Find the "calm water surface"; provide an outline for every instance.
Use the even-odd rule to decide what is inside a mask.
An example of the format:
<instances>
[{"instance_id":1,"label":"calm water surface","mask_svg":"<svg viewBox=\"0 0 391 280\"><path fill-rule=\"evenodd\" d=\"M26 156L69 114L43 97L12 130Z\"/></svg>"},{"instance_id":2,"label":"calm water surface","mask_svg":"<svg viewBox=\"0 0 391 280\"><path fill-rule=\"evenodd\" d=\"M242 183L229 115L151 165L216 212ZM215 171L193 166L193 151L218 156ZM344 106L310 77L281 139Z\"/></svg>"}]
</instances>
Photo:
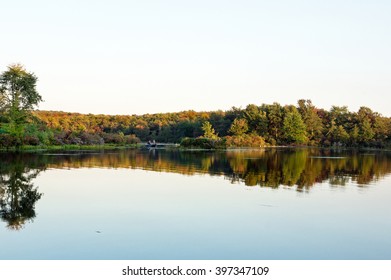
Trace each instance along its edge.
<instances>
[{"instance_id":1,"label":"calm water surface","mask_svg":"<svg viewBox=\"0 0 391 280\"><path fill-rule=\"evenodd\" d=\"M1 242L0 259L391 259L391 153L297 149L272 149L268 150L244 150L221 152L189 152L157 150L136 150L93 152L51 152L40 154L0 154L0 232Z\"/></svg>"}]
</instances>

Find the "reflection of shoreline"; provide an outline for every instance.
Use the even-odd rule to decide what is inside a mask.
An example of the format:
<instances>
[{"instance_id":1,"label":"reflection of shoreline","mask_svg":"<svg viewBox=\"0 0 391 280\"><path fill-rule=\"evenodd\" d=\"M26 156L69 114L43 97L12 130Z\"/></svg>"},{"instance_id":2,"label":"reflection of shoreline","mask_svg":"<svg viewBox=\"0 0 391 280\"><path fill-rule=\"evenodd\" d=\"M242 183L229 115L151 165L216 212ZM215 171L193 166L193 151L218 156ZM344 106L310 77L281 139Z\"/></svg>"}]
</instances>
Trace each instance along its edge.
<instances>
[{"instance_id":1,"label":"reflection of shoreline","mask_svg":"<svg viewBox=\"0 0 391 280\"><path fill-rule=\"evenodd\" d=\"M289 186L297 186L297 190L308 189L314 185L329 180L330 184L343 186L351 180L359 185L366 185L386 175L391 173L391 154L385 153L372 153L370 157L365 153L361 153L355 151L308 149L271 149L253 150L220 151L216 152L206 151L171 151L157 150L152 152L136 150L126 150L115 152L90 153L32 154L18 154L18 161L23 161L27 168L49 168L53 169L70 168L126 168L175 173L186 175L207 174L214 176L223 176L233 182L242 182L248 186L256 186L277 188L282 185ZM1 163L4 170L4 164L12 165L16 155L6 154L6 158Z\"/></svg>"}]
</instances>

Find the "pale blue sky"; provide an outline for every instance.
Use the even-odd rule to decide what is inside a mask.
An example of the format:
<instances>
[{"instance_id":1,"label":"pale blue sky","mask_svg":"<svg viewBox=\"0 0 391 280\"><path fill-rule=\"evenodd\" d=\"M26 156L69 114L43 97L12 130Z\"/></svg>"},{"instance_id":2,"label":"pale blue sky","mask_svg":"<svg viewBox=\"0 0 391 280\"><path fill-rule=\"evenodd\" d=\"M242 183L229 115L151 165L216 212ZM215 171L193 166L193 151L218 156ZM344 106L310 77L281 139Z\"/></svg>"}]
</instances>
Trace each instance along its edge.
<instances>
[{"instance_id":1,"label":"pale blue sky","mask_svg":"<svg viewBox=\"0 0 391 280\"><path fill-rule=\"evenodd\" d=\"M346 105L353 111L364 105L391 117L391 0L338 1L261 1L202 1L153 1L149 0L137 1L87 1L77 0L59 1L40 0L32 1L1 1L0 71L5 70L7 64L20 62L39 77L38 88L45 101L40 105L39 109L69 111L86 113L133 114L180 111L189 109L206 110L228 109L233 106L279 102L283 104L295 104L299 98L310 99L319 107L328 109L333 105Z\"/></svg>"}]
</instances>

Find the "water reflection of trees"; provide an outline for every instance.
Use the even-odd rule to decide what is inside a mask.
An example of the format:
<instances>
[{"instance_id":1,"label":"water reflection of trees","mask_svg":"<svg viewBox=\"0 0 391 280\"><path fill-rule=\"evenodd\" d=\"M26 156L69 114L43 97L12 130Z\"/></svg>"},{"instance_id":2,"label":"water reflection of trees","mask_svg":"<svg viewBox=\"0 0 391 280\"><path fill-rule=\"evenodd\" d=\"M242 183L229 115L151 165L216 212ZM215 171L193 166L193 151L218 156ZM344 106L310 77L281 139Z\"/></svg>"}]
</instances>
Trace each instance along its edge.
<instances>
[{"instance_id":1,"label":"water reflection of trees","mask_svg":"<svg viewBox=\"0 0 391 280\"><path fill-rule=\"evenodd\" d=\"M93 167L142 169L147 170L170 172L188 175L201 174L209 174L213 176L222 176L234 183L241 182L248 186L256 186L276 188L282 185L295 187L300 191L308 190L317 183L326 182L336 186L343 186L350 182L363 186L375 181L391 172L391 153L381 152L375 152L368 154L355 151L339 150L301 149L267 149L263 150L245 150L221 152L181 151L175 150L171 151L159 150L146 151L134 150L95 152L89 152L33 154L20 155L16 162L11 164L12 160L8 160L8 164L1 163L2 183L6 177L9 182L11 176L4 177L4 174L14 174L21 179L12 181L15 189L23 190L24 196L29 195L29 201L38 200L40 196L29 194L28 190L34 190L33 186L29 183L36 175L33 170L41 170L45 168L89 168ZM8 197L12 188L8 187ZM3 166L8 166L6 172Z\"/></svg>"},{"instance_id":2,"label":"water reflection of trees","mask_svg":"<svg viewBox=\"0 0 391 280\"><path fill-rule=\"evenodd\" d=\"M351 181L359 185L366 185L390 173L391 169L391 154L384 152L375 152L367 154L356 151L339 150L299 149L268 149L264 150L245 150L221 152L173 151L156 150L150 151L131 150L116 152L59 154L36 155L36 161L40 161L42 165L52 168L71 168L94 167L129 168L179 173L189 175L205 173L212 175L223 176L233 182L242 182L249 186L257 186L277 188L282 185L289 186L295 186L300 190L308 189L317 183L328 181L333 185L342 186Z\"/></svg>"},{"instance_id":3,"label":"water reflection of trees","mask_svg":"<svg viewBox=\"0 0 391 280\"><path fill-rule=\"evenodd\" d=\"M34 164L35 161L25 161L26 156L1 154L0 169L0 218L8 224L8 228L16 230L21 229L27 221L31 220L36 216L35 211L35 204L42 196L32 182L43 168L44 167L38 168Z\"/></svg>"},{"instance_id":4,"label":"water reflection of trees","mask_svg":"<svg viewBox=\"0 0 391 280\"><path fill-rule=\"evenodd\" d=\"M314 150L306 149L301 149L297 150L267 150L257 158L251 151L240 156L233 154L227 156L233 158L235 168L233 170L236 175L249 186L277 187L281 185L290 186L297 186L298 191L308 189L317 183L328 181L332 185L343 186L348 182L352 181L359 185L366 185L390 173L391 171L391 157L389 153L381 153L365 154L353 151ZM245 166L245 172L238 172L238 166ZM253 154L252 158L248 157Z\"/></svg>"},{"instance_id":5,"label":"water reflection of trees","mask_svg":"<svg viewBox=\"0 0 391 280\"><path fill-rule=\"evenodd\" d=\"M258 185L268 187L277 187L281 185L292 186L297 186L298 190L308 189L317 183L323 182L328 180L331 185L344 186L347 182L352 181L359 185L366 185L390 173L391 169L391 158L389 154L378 153L371 155L366 155L361 153L348 151L326 151L302 149L294 151L269 151L270 155L264 157L256 160L255 166L261 166L261 168L254 167L253 170L247 170L247 173L251 171L255 173L265 167L263 161L267 161L267 169L265 173L264 179L254 180L252 185Z\"/></svg>"}]
</instances>

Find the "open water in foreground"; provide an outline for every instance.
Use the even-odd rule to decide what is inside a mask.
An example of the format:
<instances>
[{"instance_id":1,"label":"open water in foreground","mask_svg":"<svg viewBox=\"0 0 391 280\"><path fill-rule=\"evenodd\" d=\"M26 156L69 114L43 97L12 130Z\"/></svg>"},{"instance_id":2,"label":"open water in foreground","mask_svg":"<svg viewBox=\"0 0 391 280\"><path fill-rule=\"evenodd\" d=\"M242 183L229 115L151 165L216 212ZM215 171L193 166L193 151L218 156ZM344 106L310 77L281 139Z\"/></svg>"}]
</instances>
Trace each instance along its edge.
<instances>
[{"instance_id":1,"label":"open water in foreground","mask_svg":"<svg viewBox=\"0 0 391 280\"><path fill-rule=\"evenodd\" d=\"M391 259L391 153L300 149L268 149L207 152L152 150L135 150L92 152L48 152L40 154L0 154L0 259L252 259Z\"/></svg>"}]
</instances>

